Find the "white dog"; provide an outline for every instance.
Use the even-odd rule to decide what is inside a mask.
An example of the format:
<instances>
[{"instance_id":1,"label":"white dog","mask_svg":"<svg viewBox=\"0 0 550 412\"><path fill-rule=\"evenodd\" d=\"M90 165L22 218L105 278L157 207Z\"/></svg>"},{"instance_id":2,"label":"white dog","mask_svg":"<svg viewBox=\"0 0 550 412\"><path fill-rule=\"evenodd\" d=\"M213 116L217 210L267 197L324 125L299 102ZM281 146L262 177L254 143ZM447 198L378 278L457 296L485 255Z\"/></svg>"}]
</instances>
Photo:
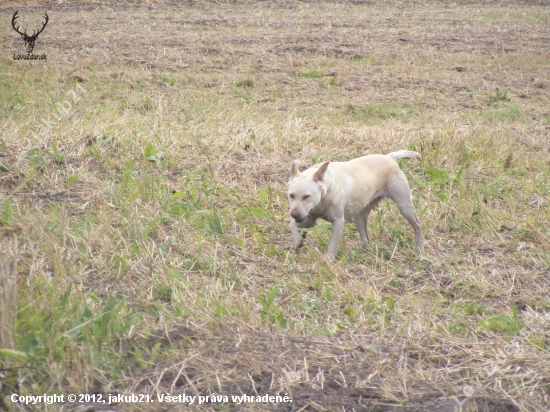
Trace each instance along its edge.
<instances>
[{"instance_id":1,"label":"white dog","mask_svg":"<svg viewBox=\"0 0 550 412\"><path fill-rule=\"evenodd\" d=\"M301 173L298 168L300 161L295 159L291 165L288 192L291 220L290 227L296 248L302 247L304 238L298 229L313 227L317 219L321 218L332 223L333 229L327 252L328 259L333 260L336 254L345 223L354 221L360 235L360 245L364 247L369 241L366 225L369 214L383 198L388 197L396 203L401 213L414 228L416 248L419 252L423 252L423 240L419 221L415 215L408 183L406 177L397 164L397 159L414 159L421 160L420 154L412 151L398 151L384 155L376 154L354 159L348 162L329 162L314 166Z\"/></svg>"}]
</instances>

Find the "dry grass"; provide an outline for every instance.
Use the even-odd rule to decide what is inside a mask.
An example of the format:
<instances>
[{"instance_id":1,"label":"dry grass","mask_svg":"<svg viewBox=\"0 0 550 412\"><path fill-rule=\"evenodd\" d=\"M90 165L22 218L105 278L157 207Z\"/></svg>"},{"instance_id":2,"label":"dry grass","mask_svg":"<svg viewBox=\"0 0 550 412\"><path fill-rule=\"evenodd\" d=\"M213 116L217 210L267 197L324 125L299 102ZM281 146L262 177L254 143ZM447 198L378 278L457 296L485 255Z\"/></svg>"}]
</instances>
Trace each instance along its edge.
<instances>
[{"instance_id":1,"label":"dry grass","mask_svg":"<svg viewBox=\"0 0 550 412\"><path fill-rule=\"evenodd\" d=\"M14 335L17 310L17 271L16 262L18 253L17 240L13 240L10 242L5 242L0 250L0 343L0 348L4 349L13 350L15 337Z\"/></svg>"},{"instance_id":2,"label":"dry grass","mask_svg":"<svg viewBox=\"0 0 550 412\"><path fill-rule=\"evenodd\" d=\"M19 373L0 369L0 394L86 393L183 393L194 395L289 394L294 403L236 405L232 403L194 405L195 410L279 410L458 411L461 399L463 411L544 411L550 402L550 254L549 217L550 120L549 9L534 2L456 3L278 2L116 4L100 2L18 6L22 23L30 26L47 10L51 21L36 43L35 53L47 53L47 62L12 61L11 55L23 52L23 42L7 24L0 27L0 201L0 236L19 239L19 309L16 333ZM327 223L311 229L303 251L292 251L285 192L289 162L298 157L307 165L324 159L345 160L367 153L383 153L403 149L418 150L424 163L403 162L426 238L426 255L414 256L410 229L393 204L383 202L368 224L373 246L359 251L355 229L347 226L336 264L322 260L331 230ZM117 410L168 410L170 404L132 404L112 405ZM56 103L70 100L72 111L60 117ZM0 5L3 16L13 14L16 4ZM36 410L59 411L60 405L42 406ZM49 131L39 127L42 119L50 119ZM464 397L464 385L474 388L470 398ZM6 397L2 407L17 409Z\"/></svg>"}]
</instances>

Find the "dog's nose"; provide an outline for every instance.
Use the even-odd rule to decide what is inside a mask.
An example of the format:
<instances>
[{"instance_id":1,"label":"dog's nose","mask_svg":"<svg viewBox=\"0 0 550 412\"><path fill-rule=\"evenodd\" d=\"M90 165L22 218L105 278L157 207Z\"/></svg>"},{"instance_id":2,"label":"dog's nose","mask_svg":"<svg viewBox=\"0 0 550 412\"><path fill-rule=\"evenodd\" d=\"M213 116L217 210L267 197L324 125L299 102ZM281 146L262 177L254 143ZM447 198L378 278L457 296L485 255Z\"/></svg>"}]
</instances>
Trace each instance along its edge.
<instances>
[{"instance_id":1,"label":"dog's nose","mask_svg":"<svg viewBox=\"0 0 550 412\"><path fill-rule=\"evenodd\" d=\"M291 210L290 212L290 216L295 219L295 221L299 223L303 221L304 219L301 215L299 211L295 210Z\"/></svg>"},{"instance_id":2,"label":"dog's nose","mask_svg":"<svg viewBox=\"0 0 550 412\"><path fill-rule=\"evenodd\" d=\"M304 217L303 217L299 211L291 211L290 215L295 221L299 223L303 221L306 218Z\"/></svg>"}]
</instances>

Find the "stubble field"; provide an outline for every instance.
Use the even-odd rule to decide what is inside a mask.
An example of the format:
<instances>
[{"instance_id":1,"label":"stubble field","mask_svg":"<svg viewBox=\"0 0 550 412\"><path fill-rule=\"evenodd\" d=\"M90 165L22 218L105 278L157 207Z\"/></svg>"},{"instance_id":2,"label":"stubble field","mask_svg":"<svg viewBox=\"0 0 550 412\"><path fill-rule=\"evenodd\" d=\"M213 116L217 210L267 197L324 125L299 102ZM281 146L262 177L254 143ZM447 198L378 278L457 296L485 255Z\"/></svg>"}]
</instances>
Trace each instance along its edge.
<instances>
[{"instance_id":1,"label":"stubble field","mask_svg":"<svg viewBox=\"0 0 550 412\"><path fill-rule=\"evenodd\" d=\"M14 351L0 351L0 410L59 411L238 411L548 411L550 393L550 8L542 2L236 2L168 3L67 2L42 4L7 2L0 5L0 256L18 261L17 303L0 302L1 320L16 315ZM293 251L285 191L290 161L301 158L303 168L325 160L345 161L369 153L385 153L405 149L421 152L423 161L402 161L426 240L424 255L414 254L411 228L391 202L382 202L369 219L370 247L360 250L356 228L347 224L336 262L323 259L332 227L326 221L309 230L304 249ZM151 394L155 403L19 405L10 401L12 395L61 394ZM13 60L24 51L24 43L8 24L17 9L22 27L38 27L45 11L50 19L33 52L47 55L47 61ZM236 404L230 397L240 395L287 395L293 402ZM197 396L193 405L158 403L157 394ZM228 396L227 402L198 402L198 396Z\"/></svg>"}]
</instances>

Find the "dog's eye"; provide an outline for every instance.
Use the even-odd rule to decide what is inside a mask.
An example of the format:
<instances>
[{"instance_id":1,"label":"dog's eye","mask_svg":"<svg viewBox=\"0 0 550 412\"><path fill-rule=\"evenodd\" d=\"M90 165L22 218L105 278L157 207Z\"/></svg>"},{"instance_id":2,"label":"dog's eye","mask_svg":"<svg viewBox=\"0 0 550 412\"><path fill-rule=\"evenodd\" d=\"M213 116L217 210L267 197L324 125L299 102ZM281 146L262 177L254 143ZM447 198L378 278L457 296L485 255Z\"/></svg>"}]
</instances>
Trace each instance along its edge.
<instances>
[{"instance_id":1,"label":"dog's eye","mask_svg":"<svg viewBox=\"0 0 550 412\"><path fill-rule=\"evenodd\" d=\"M303 198L303 200L305 200L309 198L311 196L309 195L305 195Z\"/></svg>"},{"instance_id":2,"label":"dog's eye","mask_svg":"<svg viewBox=\"0 0 550 412\"><path fill-rule=\"evenodd\" d=\"M290 194L289 197L292 199L294 199L295 195L294 197L294 194Z\"/></svg>"}]
</instances>

